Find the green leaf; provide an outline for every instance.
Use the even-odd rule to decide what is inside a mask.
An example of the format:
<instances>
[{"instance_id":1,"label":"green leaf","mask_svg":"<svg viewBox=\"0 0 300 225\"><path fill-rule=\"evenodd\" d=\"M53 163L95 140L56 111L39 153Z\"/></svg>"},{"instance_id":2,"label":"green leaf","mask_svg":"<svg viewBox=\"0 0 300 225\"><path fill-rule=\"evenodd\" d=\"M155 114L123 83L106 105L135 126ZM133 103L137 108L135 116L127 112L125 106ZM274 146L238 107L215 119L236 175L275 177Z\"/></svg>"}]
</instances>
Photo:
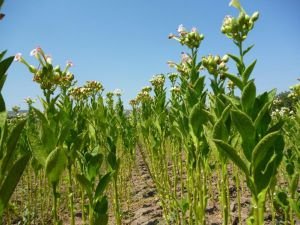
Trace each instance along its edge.
<instances>
[{"instance_id":1,"label":"green leaf","mask_svg":"<svg viewBox=\"0 0 300 225\"><path fill-rule=\"evenodd\" d=\"M87 164L88 174L88 179L91 181L93 181L98 174L101 166L101 164L103 160L103 155L99 153L98 154L92 155L90 159Z\"/></svg>"},{"instance_id":2,"label":"green leaf","mask_svg":"<svg viewBox=\"0 0 300 225\"><path fill-rule=\"evenodd\" d=\"M4 52L3 50L0 54L0 62L2 60L7 51L6 49ZM3 0L0 0L0 2L2 1L3 3ZM1 7L1 3L0 4L0 9Z\"/></svg>"},{"instance_id":3,"label":"green leaf","mask_svg":"<svg viewBox=\"0 0 300 225\"><path fill-rule=\"evenodd\" d=\"M96 188L96 189L95 193L94 198L97 199L101 196L102 196L105 189L110 181L111 177L111 173L109 172L100 179Z\"/></svg>"},{"instance_id":4,"label":"green leaf","mask_svg":"<svg viewBox=\"0 0 300 225\"><path fill-rule=\"evenodd\" d=\"M16 187L23 173L30 158L30 154L26 154L16 161L8 173L0 188L0 219L3 213L3 212L7 206L8 202Z\"/></svg>"},{"instance_id":5,"label":"green leaf","mask_svg":"<svg viewBox=\"0 0 300 225\"><path fill-rule=\"evenodd\" d=\"M252 156L252 160L254 169L262 162L266 164L268 164L267 163L269 159L270 158L266 157L268 152L273 145L280 136L280 131L276 131L271 133L270 133L265 136L258 142L253 151Z\"/></svg>"},{"instance_id":6,"label":"green leaf","mask_svg":"<svg viewBox=\"0 0 300 225\"><path fill-rule=\"evenodd\" d=\"M0 76L0 92L1 92L7 77L7 75L2 75L4 76Z\"/></svg>"},{"instance_id":7,"label":"green leaf","mask_svg":"<svg viewBox=\"0 0 300 225\"><path fill-rule=\"evenodd\" d=\"M221 116L214 126L212 135L213 137L213 138L222 140L226 141L228 137L228 133L227 129L225 125L225 123L229 114L231 107L231 105L228 105L224 110L221 115Z\"/></svg>"},{"instance_id":8,"label":"green leaf","mask_svg":"<svg viewBox=\"0 0 300 225\"><path fill-rule=\"evenodd\" d=\"M265 117L266 113L270 113L268 111L271 104L271 102L269 102L265 104L264 105L258 113L258 115L257 115L255 120L254 123L255 128L258 129L261 123L262 123L266 122L261 120Z\"/></svg>"},{"instance_id":9,"label":"green leaf","mask_svg":"<svg viewBox=\"0 0 300 225\"><path fill-rule=\"evenodd\" d=\"M242 75L243 82L245 85L248 80L256 64L257 60L256 60L250 64L245 70Z\"/></svg>"},{"instance_id":10,"label":"green leaf","mask_svg":"<svg viewBox=\"0 0 300 225\"><path fill-rule=\"evenodd\" d=\"M226 77L234 83L236 87L237 86L241 91L243 88L243 84L242 80L238 77L232 74L228 73L224 73L225 78Z\"/></svg>"},{"instance_id":11,"label":"green leaf","mask_svg":"<svg viewBox=\"0 0 300 225\"><path fill-rule=\"evenodd\" d=\"M213 140L219 148L218 147L219 152L221 148L225 154L235 163L238 167L239 168L244 172L247 177L249 177L249 172L247 167L245 163L240 157L237 153L235 149L234 148L223 141L221 140L213 139Z\"/></svg>"},{"instance_id":12,"label":"green leaf","mask_svg":"<svg viewBox=\"0 0 300 225\"><path fill-rule=\"evenodd\" d=\"M6 122L7 116L7 112L6 111L2 111L1 113L0 111L0 129L2 130L4 127Z\"/></svg>"},{"instance_id":13,"label":"green leaf","mask_svg":"<svg viewBox=\"0 0 300 225\"><path fill-rule=\"evenodd\" d=\"M245 50L244 50L242 54L243 54L244 57L254 46L254 44L250 46Z\"/></svg>"},{"instance_id":14,"label":"green leaf","mask_svg":"<svg viewBox=\"0 0 300 225\"><path fill-rule=\"evenodd\" d=\"M2 76L6 74L7 71L14 59L14 56L10 56L12 57L9 57L0 62L0 79L2 79Z\"/></svg>"},{"instance_id":15,"label":"green leaf","mask_svg":"<svg viewBox=\"0 0 300 225\"><path fill-rule=\"evenodd\" d=\"M227 54L230 58L234 60L236 63L237 64L240 66L243 64L240 58L240 57L230 54Z\"/></svg>"},{"instance_id":16,"label":"green leaf","mask_svg":"<svg viewBox=\"0 0 300 225\"><path fill-rule=\"evenodd\" d=\"M76 174L76 178L79 183L84 190L85 190L89 197L90 199L92 196L92 183L82 174Z\"/></svg>"},{"instance_id":17,"label":"green leaf","mask_svg":"<svg viewBox=\"0 0 300 225\"><path fill-rule=\"evenodd\" d=\"M242 138L242 143L244 155L245 155L248 161L251 161L251 156L254 145L255 137L256 134L254 125L251 119L248 115L243 112L239 110L232 110L231 113L231 118L235 127L236 127Z\"/></svg>"},{"instance_id":18,"label":"green leaf","mask_svg":"<svg viewBox=\"0 0 300 225\"><path fill-rule=\"evenodd\" d=\"M48 156L46 160L45 167L45 173L48 178L50 183L55 184L57 184L59 180L61 175L63 172L65 168L67 159L65 154L63 150L61 148L57 147L48 155Z\"/></svg>"},{"instance_id":19,"label":"green leaf","mask_svg":"<svg viewBox=\"0 0 300 225\"><path fill-rule=\"evenodd\" d=\"M242 104L243 110L249 114L251 111L255 102L256 94L256 89L255 85L253 81L250 81L244 88L242 92L241 102Z\"/></svg>"},{"instance_id":20,"label":"green leaf","mask_svg":"<svg viewBox=\"0 0 300 225\"><path fill-rule=\"evenodd\" d=\"M95 207L95 221L94 219L95 224L100 225L107 225L108 223L108 218L109 218L107 214L108 208L108 201L106 196L105 196L100 200L102 201L97 201Z\"/></svg>"},{"instance_id":21,"label":"green leaf","mask_svg":"<svg viewBox=\"0 0 300 225\"><path fill-rule=\"evenodd\" d=\"M6 147L7 149L5 153L4 157L2 161L1 169L1 173L6 171L9 167L14 159L14 158L16 155L17 148L16 147L19 140L19 138L24 127L26 122L26 120L22 120L14 127L7 140Z\"/></svg>"},{"instance_id":22,"label":"green leaf","mask_svg":"<svg viewBox=\"0 0 300 225\"><path fill-rule=\"evenodd\" d=\"M199 136L202 129L202 125L207 121L207 114L203 109L203 103L199 101L192 109L190 114L189 121L189 125L191 129L192 130L194 135L197 137Z\"/></svg>"}]
</instances>

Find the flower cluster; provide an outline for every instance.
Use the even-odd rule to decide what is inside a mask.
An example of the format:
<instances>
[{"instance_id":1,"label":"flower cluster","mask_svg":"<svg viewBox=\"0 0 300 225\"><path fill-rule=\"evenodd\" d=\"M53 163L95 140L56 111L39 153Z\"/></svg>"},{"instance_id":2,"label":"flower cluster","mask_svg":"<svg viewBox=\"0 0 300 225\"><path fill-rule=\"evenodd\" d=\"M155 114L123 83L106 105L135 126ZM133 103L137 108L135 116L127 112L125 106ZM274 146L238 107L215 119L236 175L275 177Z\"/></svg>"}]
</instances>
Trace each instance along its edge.
<instances>
[{"instance_id":1,"label":"flower cluster","mask_svg":"<svg viewBox=\"0 0 300 225\"><path fill-rule=\"evenodd\" d=\"M104 89L103 90L103 86L100 82L96 81L87 81L85 85L81 87L73 87L69 89L68 93L73 99L80 100L86 99L97 94L102 92Z\"/></svg>"},{"instance_id":2,"label":"flower cluster","mask_svg":"<svg viewBox=\"0 0 300 225\"><path fill-rule=\"evenodd\" d=\"M162 74L157 75L153 76L153 77L150 81L150 83L155 87L153 88L158 88L158 89L163 87L165 82L165 76Z\"/></svg>"},{"instance_id":3,"label":"flower cluster","mask_svg":"<svg viewBox=\"0 0 300 225\"><path fill-rule=\"evenodd\" d=\"M181 62L178 64L172 61L168 61L167 64L168 62L169 67L174 68L183 76L186 77L188 77L190 72L190 64L192 61L192 60L191 56L183 52L181 54Z\"/></svg>"},{"instance_id":4,"label":"flower cluster","mask_svg":"<svg viewBox=\"0 0 300 225\"><path fill-rule=\"evenodd\" d=\"M273 117L277 118L279 117L281 118L294 116L294 111L289 109L288 107L282 107L279 109L275 109L271 114L272 117L275 118Z\"/></svg>"},{"instance_id":5,"label":"flower cluster","mask_svg":"<svg viewBox=\"0 0 300 225\"><path fill-rule=\"evenodd\" d=\"M199 48L200 45L202 40L204 39L204 35L199 33L196 28L192 28L191 31L187 31L185 27L181 24L178 28L177 30L178 32L178 36L171 34L169 36L170 39L174 39L178 41L183 45L185 45L191 49L195 49Z\"/></svg>"},{"instance_id":6,"label":"flower cluster","mask_svg":"<svg viewBox=\"0 0 300 225\"><path fill-rule=\"evenodd\" d=\"M216 77L219 75L222 77L222 76L226 71L227 73L228 68L226 64L227 63L229 59L228 55L225 55L221 58L219 55L215 56L209 55L205 57L202 57L202 65L208 72Z\"/></svg>"},{"instance_id":7,"label":"flower cluster","mask_svg":"<svg viewBox=\"0 0 300 225\"><path fill-rule=\"evenodd\" d=\"M300 97L300 84L296 84L296 85L290 87L291 91L291 93L287 96L290 98L294 100L298 100Z\"/></svg>"},{"instance_id":8,"label":"flower cluster","mask_svg":"<svg viewBox=\"0 0 300 225\"><path fill-rule=\"evenodd\" d=\"M28 104L30 106L36 102L36 100L29 97L28 97L24 99L24 102Z\"/></svg>"},{"instance_id":9,"label":"flower cluster","mask_svg":"<svg viewBox=\"0 0 300 225\"><path fill-rule=\"evenodd\" d=\"M74 75L68 70L73 64L68 60L65 70L61 70L59 66L53 67L52 63L52 59L50 55L46 55L40 46L30 51L30 55L34 57L38 60L39 64L37 68L35 66L31 65L23 58L21 53L17 53L14 60L22 63L27 66L30 72L33 73L33 81L37 82L40 86L42 90L46 90L53 93L58 86L64 89L66 89L73 85L74 79Z\"/></svg>"},{"instance_id":10,"label":"flower cluster","mask_svg":"<svg viewBox=\"0 0 300 225\"><path fill-rule=\"evenodd\" d=\"M172 86L170 89L170 92L174 94L180 94L181 90L180 87L176 86Z\"/></svg>"},{"instance_id":11,"label":"flower cluster","mask_svg":"<svg viewBox=\"0 0 300 225\"><path fill-rule=\"evenodd\" d=\"M249 31L253 29L254 25L254 23L258 20L259 16L258 12L253 13L251 17L248 15L243 11L241 11L237 19L229 15L224 18L223 23L221 28L221 32L225 34L227 37L231 38L237 42L240 42L246 39L247 36Z\"/></svg>"},{"instance_id":12,"label":"flower cluster","mask_svg":"<svg viewBox=\"0 0 300 225\"><path fill-rule=\"evenodd\" d=\"M179 77L179 74L175 73L171 73L167 75L169 76L168 77L172 85L173 86L174 86L176 82L178 77Z\"/></svg>"},{"instance_id":13,"label":"flower cluster","mask_svg":"<svg viewBox=\"0 0 300 225\"><path fill-rule=\"evenodd\" d=\"M150 94L150 93L152 89L150 86L147 86L143 88L142 89L138 94L135 100L136 100L137 103L143 103L148 102L152 100L152 98Z\"/></svg>"}]
</instances>

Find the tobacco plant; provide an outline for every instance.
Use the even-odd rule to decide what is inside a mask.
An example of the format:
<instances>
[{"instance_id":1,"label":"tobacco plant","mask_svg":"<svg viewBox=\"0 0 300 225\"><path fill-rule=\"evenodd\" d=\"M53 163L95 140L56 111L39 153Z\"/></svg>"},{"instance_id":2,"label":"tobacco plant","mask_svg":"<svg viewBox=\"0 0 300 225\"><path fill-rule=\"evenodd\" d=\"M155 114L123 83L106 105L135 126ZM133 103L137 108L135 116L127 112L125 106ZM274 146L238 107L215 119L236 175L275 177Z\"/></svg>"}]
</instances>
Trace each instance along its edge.
<instances>
[{"instance_id":1,"label":"tobacco plant","mask_svg":"<svg viewBox=\"0 0 300 225\"><path fill-rule=\"evenodd\" d=\"M231 104L223 112L221 117L214 127L214 139L219 151L227 155L245 175L248 187L252 195L252 210L247 222L249 224L255 224L257 225L264 224L264 218L266 195L271 183L274 179L283 156L284 142L281 131L282 123L280 122L273 124L271 118L269 111L275 95L275 91L267 92L257 96L256 93L256 87L254 81L249 79L257 61L255 61L247 67L244 62L244 56L251 50L252 46L243 50L243 43L258 17L258 13L254 13L250 18L236 0L234 6L239 9L240 13L238 18L229 17L225 18L222 28L222 32L228 37L232 39L234 43L238 48L239 52L238 56L229 54L229 57L235 61L239 73L235 75L225 72L224 75L242 92L240 97L235 96L227 97ZM231 131L225 126L229 118L232 123L233 129L237 131L239 135L237 146L233 146L228 140Z\"/></svg>"}]
</instances>

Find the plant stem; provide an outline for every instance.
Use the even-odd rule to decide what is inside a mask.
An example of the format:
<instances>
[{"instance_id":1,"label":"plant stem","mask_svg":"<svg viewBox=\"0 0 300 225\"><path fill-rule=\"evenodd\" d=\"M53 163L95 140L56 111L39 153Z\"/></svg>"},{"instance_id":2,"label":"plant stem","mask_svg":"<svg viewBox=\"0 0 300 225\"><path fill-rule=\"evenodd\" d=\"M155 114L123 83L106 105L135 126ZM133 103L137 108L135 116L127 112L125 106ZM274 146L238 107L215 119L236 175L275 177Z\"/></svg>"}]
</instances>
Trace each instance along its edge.
<instances>
[{"instance_id":1,"label":"plant stem","mask_svg":"<svg viewBox=\"0 0 300 225\"><path fill-rule=\"evenodd\" d=\"M58 225L59 224L58 222L57 207L57 200L56 185L57 187L56 183L54 183L52 184L53 196L53 211L54 225Z\"/></svg>"},{"instance_id":2,"label":"plant stem","mask_svg":"<svg viewBox=\"0 0 300 225\"><path fill-rule=\"evenodd\" d=\"M73 187L72 170L72 166L69 162L68 166L68 170L69 182L69 202L71 217L71 225L75 225L74 209L73 192Z\"/></svg>"}]
</instances>

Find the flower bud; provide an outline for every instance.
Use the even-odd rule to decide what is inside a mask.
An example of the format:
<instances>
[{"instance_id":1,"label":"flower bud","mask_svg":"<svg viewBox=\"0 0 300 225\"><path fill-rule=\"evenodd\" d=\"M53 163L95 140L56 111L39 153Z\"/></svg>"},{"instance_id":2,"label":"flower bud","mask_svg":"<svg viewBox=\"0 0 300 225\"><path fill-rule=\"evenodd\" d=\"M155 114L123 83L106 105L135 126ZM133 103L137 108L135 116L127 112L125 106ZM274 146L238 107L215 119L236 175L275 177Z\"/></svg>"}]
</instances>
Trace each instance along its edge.
<instances>
[{"instance_id":1,"label":"flower bud","mask_svg":"<svg viewBox=\"0 0 300 225\"><path fill-rule=\"evenodd\" d=\"M259 12L254 12L252 16L251 17L251 18L254 22L258 20L259 16Z\"/></svg>"},{"instance_id":2,"label":"flower bud","mask_svg":"<svg viewBox=\"0 0 300 225\"><path fill-rule=\"evenodd\" d=\"M222 61L226 63L229 61L229 56L227 54L222 57Z\"/></svg>"}]
</instances>

